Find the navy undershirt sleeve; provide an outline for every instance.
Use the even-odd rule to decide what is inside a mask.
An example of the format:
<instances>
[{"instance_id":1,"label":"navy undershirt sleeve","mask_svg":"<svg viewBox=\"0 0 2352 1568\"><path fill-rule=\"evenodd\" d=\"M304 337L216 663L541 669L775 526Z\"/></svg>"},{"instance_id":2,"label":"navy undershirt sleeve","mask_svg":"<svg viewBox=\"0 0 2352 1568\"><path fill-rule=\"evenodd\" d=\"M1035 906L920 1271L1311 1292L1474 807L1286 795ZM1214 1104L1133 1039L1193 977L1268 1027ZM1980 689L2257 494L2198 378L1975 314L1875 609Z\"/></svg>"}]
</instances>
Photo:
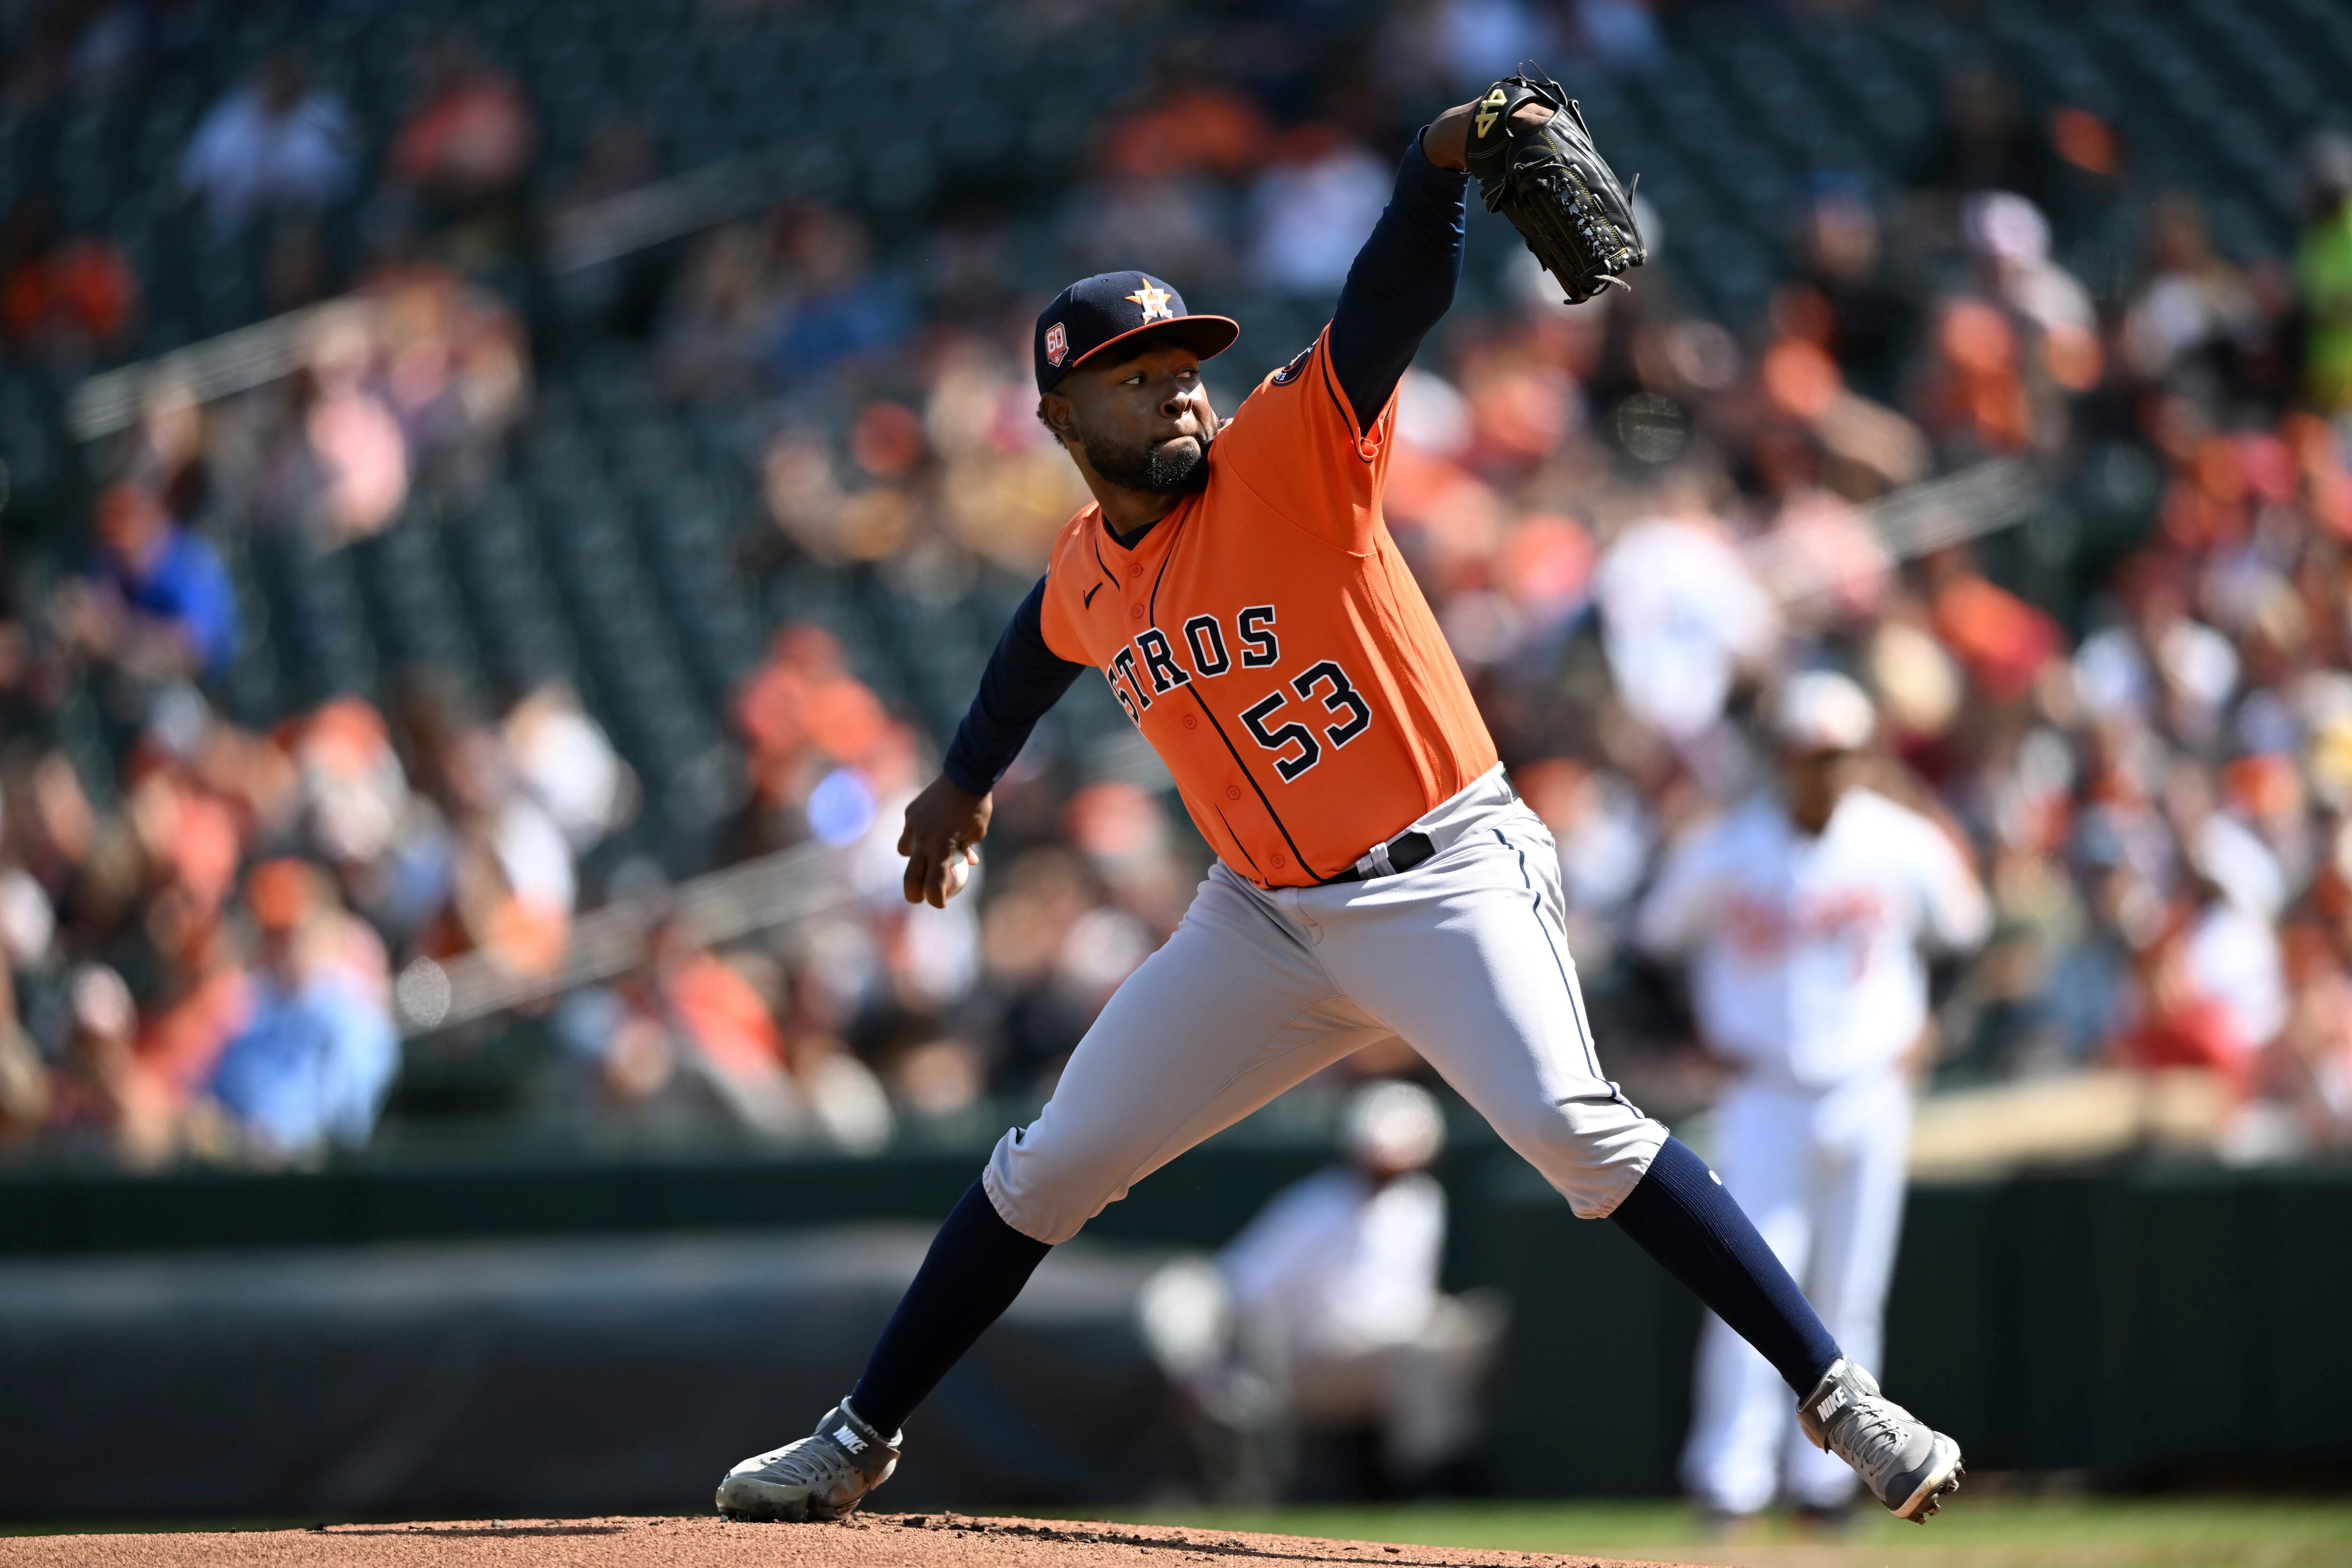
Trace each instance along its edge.
<instances>
[{"instance_id":1,"label":"navy undershirt sleeve","mask_svg":"<svg viewBox=\"0 0 2352 1568\"><path fill-rule=\"evenodd\" d=\"M1042 629L1042 609L1046 579L1041 578L1013 616L987 665L977 693L948 750L941 773L959 788L974 795L986 795L1014 760L1039 720L1055 704L1087 666L1062 659L1046 645Z\"/></svg>"},{"instance_id":2,"label":"navy undershirt sleeve","mask_svg":"<svg viewBox=\"0 0 2352 1568\"><path fill-rule=\"evenodd\" d=\"M1385 406L1423 337L1449 309L1460 273L1465 236L1465 174L1431 164L1416 134L1402 163L1391 201L1352 264L1329 325L1329 366L1366 429Z\"/></svg>"}]
</instances>

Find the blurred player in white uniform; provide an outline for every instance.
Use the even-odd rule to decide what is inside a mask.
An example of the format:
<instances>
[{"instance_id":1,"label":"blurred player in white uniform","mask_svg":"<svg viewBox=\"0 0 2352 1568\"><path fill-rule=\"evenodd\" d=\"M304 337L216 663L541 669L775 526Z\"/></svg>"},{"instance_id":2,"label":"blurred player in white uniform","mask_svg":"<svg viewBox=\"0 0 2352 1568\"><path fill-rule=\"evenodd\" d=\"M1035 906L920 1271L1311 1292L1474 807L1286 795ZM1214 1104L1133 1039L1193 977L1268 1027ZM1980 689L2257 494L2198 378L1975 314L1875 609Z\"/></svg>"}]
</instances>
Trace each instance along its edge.
<instances>
[{"instance_id":1,"label":"blurred player in white uniform","mask_svg":"<svg viewBox=\"0 0 2352 1568\"><path fill-rule=\"evenodd\" d=\"M1689 958L1695 1011L1704 1044L1739 1074L1719 1106L1716 1170L1849 1353L1874 1366L1881 1356L1882 1312L1900 1226L1915 1075L1928 1037L1927 978L1921 948L1971 949L1988 934L1990 910L1960 846L1936 822L1857 783L1875 717L1864 691L1842 674L1812 671L1785 684L1773 720L1783 787L1761 792L1675 847L1639 913L1637 939L1654 956ZM1756 1513L1780 1495L1803 1510L1841 1511L1853 1496L1853 1472L1798 1434L1772 1367L1709 1314L1698 1351L1695 1423L1682 1460L1685 1482L1709 1510L1732 1518Z\"/></svg>"},{"instance_id":2,"label":"blurred player in white uniform","mask_svg":"<svg viewBox=\"0 0 2352 1568\"><path fill-rule=\"evenodd\" d=\"M1489 1299L1451 1297L1438 1289L1447 1221L1445 1193L1425 1168L1444 1146L1444 1121L1435 1099L1416 1085L1391 1079L1364 1086L1349 1102L1346 1128L1347 1160L1279 1192L1227 1247L1219 1260L1241 1310L1266 1317L1278 1328L1286 1355L1292 1415L1308 1431L1376 1426L1383 1435L1383 1462L1393 1485L1419 1487L1466 1450L1479 1431L1478 1392L1505 1326L1500 1304Z\"/></svg>"}]
</instances>

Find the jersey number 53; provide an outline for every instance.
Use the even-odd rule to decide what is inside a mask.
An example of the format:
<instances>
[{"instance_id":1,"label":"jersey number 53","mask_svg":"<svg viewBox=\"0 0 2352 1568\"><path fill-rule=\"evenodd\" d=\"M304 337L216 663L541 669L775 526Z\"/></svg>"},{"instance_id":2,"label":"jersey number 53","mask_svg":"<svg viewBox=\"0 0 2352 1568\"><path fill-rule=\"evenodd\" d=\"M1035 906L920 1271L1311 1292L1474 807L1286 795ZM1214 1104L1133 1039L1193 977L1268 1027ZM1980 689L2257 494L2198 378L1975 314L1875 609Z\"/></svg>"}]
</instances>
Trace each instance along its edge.
<instances>
[{"instance_id":1,"label":"jersey number 53","mask_svg":"<svg viewBox=\"0 0 2352 1568\"><path fill-rule=\"evenodd\" d=\"M1341 721L1322 727L1323 741L1335 750L1343 747L1370 726L1370 710L1337 661L1323 659L1243 711L1242 721L1261 746L1277 753L1274 765L1280 778L1290 783L1317 765L1324 756L1324 746L1307 724L1295 717L1276 726L1269 723L1293 697L1311 704L1319 697L1322 709L1330 715L1345 715Z\"/></svg>"}]
</instances>

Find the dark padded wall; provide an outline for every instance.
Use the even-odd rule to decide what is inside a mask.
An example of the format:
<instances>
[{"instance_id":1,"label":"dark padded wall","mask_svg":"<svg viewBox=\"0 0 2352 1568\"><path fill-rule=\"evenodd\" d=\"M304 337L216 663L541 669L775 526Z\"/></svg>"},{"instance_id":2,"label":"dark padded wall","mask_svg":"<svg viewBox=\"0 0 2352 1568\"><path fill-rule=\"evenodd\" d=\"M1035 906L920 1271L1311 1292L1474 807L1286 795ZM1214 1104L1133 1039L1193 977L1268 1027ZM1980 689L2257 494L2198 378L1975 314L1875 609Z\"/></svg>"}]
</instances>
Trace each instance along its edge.
<instances>
[{"instance_id":1,"label":"dark padded wall","mask_svg":"<svg viewBox=\"0 0 2352 1568\"><path fill-rule=\"evenodd\" d=\"M892 1227L792 1237L467 1243L221 1257L64 1260L0 1264L0 1518L573 1514L706 1510L718 1478L734 1460L800 1435L852 1384L870 1342L921 1258L926 1231ZM894 1506L920 1508L980 1499L1077 1501L1139 1497L1183 1470L1188 1458L1166 1381L1136 1331L1134 1302L1159 1258L1077 1247L1050 1258L1020 1302L909 1425L910 1461L890 1490Z\"/></svg>"},{"instance_id":2,"label":"dark padded wall","mask_svg":"<svg viewBox=\"0 0 2352 1568\"><path fill-rule=\"evenodd\" d=\"M721 1463L786 1438L846 1387L935 1221L971 1178L972 1154L911 1158L174 1179L48 1177L0 1183L0 1228L19 1256L0 1267L0 1513L20 1518L121 1511L96 1454L163 1455L170 1482L141 1497L145 1512L566 1510L701 1507ZM2118 1483L2195 1470L2246 1478L2352 1463L2352 1173L2151 1169L1916 1188L1890 1307L1887 1387L1959 1436L1979 1468L2080 1470ZM1450 1283L1499 1288L1514 1309L1497 1394L1494 1488L1517 1495L1664 1493L1686 1419L1696 1308L1610 1225L1577 1222L1525 1165L1493 1143L1463 1140L1444 1163L1454 1215ZM1131 1300L1144 1264L1085 1248L1057 1255L1013 1315L919 1418L896 1506L1138 1496L1184 1473L1188 1432L1133 1331ZM1089 1229L1087 1241L1205 1247L1231 1234L1274 1188L1329 1157L1321 1142L1226 1136L1155 1176ZM749 1228L785 1213L912 1222L847 1244ZM384 1237L600 1232L604 1239L386 1242ZM734 1236L646 1234L734 1224Z\"/></svg>"}]
</instances>

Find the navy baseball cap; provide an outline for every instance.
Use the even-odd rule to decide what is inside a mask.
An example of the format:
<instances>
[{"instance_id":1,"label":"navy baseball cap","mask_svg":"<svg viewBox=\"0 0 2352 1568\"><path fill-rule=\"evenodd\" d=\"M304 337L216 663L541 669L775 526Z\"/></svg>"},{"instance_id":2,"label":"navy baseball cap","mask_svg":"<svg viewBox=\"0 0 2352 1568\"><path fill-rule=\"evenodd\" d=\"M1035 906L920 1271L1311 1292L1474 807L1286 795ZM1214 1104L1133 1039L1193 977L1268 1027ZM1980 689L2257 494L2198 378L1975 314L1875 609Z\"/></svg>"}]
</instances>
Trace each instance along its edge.
<instances>
[{"instance_id":1,"label":"navy baseball cap","mask_svg":"<svg viewBox=\"0 0 2352 1568\"><path fill-rule=\"evenodd\" d=\"M1230 347L1239 335L1239 324L1226 316L1189 313L1181 295L1161 280L1137 270L1097 274L1069 285L1037 318L1034 348L1037 384L1041 393L1051 391L1069 371L1112 344L1146 336L1171 339L1192 349L1200 359L1208 359Z\"/></svg>"}]
</instances>

